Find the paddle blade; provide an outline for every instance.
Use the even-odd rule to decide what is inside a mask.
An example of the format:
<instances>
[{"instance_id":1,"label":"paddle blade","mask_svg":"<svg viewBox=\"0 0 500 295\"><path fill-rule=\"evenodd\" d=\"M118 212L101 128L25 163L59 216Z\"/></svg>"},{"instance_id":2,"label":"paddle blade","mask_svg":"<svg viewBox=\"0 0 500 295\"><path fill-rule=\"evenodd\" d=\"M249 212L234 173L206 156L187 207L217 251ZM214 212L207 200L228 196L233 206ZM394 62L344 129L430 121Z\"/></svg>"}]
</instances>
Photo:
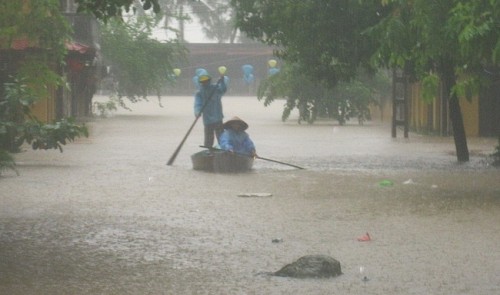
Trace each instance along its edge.
<instances>
[{"instance_id":1,"label":"paddle blade","mask_svg":"<svg viewBox=\"0 0 500 295\"><path fill-rule=\"evenodd\" d=\"M167 165L172 165L186 140L189 135L194 127L200 116L197 116L193 122L189 129L180 143L173 154L172 155L167 163ZM202 112L203 110L207 104L206 102L205 104L202 108Z\"/></svg>"},{"instance_id":2,"label":"paddle blade","mask_svg":"<svg viewBox=\"0 0 500 295\"><path fill-rule=\"evenodd\" d=\"M171 166L175 160L176 156L172 155L172 156L169 160L166 165Z\"/></svg>"},{"instance_id":3,"label":"paddle blade","mask_svg":"<svg viewBox=\"0 0 500 295\"><path fill-rule=\"evenodd\" d=\"M167 164L169 166L171 166L174 162L179 152L182 145L183 144L181 144L172 155L168 161Z\"/></svg>"}]
</instances>

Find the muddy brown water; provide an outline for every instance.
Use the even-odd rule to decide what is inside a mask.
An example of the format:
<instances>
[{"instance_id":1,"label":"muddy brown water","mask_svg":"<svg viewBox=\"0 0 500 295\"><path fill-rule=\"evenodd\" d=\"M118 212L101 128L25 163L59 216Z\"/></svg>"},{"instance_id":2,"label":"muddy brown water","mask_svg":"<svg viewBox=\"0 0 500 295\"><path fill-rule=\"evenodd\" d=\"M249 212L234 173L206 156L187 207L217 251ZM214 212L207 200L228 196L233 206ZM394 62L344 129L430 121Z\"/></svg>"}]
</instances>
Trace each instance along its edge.
<instances>
[{"instance_id":1,"label":"muddy brown water","mask_svg":"<svg viewBox=\"0 0 500 295\"><path fill-rule=\"evenodd\" d=\"M199 151L203 136L201 122L195 127L172 166L166 163L193 121L192 97L164 97L160 109L154 97L150 102L132 105L133 112L121 110L106 118L97 118L87 123L92 135L65 146L63 154L56 151L26 151L16 156L20 177L9 171L3 172L0 181L0 294L419 294L500 294L500 171L488 165L487 155L493 152L496 140L470 138L471 161L462 165L455 161L453 138L433 138L410 133L410 139L391 138L387 123L371 122L363 126L352 124L341 126L329 121L298 125L293 117L284 123L280 121L283 102L278 101L265 109L255 98L227 96L223 98L226 117L238 115L250 124L249 132L256 144L260 156L306 167L302 170L257 159L251 173L229 175L200 172L191 170L190 154ZM341 262L343 275L330 279L292 279L264 275L309 254L330 255ZM356 239L368 232L372 241L360 242ZM265 197L237 197L243 193L258 193ZM385 179L393 183L388 186L380 185Z\"/></svg>"}]
</instances>

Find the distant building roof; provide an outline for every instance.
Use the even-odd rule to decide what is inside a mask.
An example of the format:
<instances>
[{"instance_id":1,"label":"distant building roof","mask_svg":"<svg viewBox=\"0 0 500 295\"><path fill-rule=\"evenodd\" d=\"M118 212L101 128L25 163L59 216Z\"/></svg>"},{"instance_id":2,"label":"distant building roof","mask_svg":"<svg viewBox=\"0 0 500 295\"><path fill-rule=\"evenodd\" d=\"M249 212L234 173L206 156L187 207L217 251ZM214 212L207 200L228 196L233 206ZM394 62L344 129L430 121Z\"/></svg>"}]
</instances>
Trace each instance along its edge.
<instances>
[{"instance_id":1,"label":"distant building roof","mask_svg":"<svg viewBox=\"0 0 500 295\"><path fill-rule=\"evenodd\" d=\"M41 48L33 41L31 41L27 38L20 38L13 40L13 41L11 45L11 49L18 50L25 50L29 48ZM85 45L78 42L67 42L66 45L66 49L70 51L74 51L83 54L90 52L94 50L91 46Z\"/></svg>"}]
</instances>

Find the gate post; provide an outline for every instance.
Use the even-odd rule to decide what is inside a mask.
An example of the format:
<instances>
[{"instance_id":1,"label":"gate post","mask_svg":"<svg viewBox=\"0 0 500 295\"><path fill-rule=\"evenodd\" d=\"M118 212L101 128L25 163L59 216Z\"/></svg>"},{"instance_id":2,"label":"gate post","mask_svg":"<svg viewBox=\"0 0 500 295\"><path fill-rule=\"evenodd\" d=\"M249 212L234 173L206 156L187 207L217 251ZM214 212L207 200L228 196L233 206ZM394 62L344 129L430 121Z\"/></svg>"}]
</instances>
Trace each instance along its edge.
<instances>
[{"instance_id":1,"label":"gate post","mask_svg":"<svg viewBox=\"0 0 500 295\"><path fill-rule=\"evenodd\" d=\"M403 70L399 69L393 69L393 99L392 104L393 108L392 121L392 136L393 138L397 137L397 126L404 126L404 137L408 138L409 127L408 120L409 115L408 112L408 98L407 91L408 83L407 78Z\"/></svg>"}]
</instances>

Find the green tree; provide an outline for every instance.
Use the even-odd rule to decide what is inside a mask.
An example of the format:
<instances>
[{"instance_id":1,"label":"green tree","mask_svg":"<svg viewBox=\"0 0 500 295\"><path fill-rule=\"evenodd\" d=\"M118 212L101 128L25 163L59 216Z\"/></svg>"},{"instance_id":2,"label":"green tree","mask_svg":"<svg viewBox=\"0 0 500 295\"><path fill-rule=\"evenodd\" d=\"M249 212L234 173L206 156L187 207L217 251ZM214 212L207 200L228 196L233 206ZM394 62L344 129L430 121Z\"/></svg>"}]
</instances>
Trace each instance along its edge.
<instances>
[{"instance_id":1,"label":"green tree","mask_svg":"<svg viewBox=\"0 0 500 295\"><path fill-rule=\"evenodd\" d=\"M279 46L278 54L286 61L300 63L303 68L309 71L309 76L324 80L328 85L335 86L340 80L349 80L357 74L359 66L368 67L374 61L378 61L378 66L387 67L400 67L413 76L428 85L438 85L434 82L438 77L444 88L444 95L449 96L449 109L458 161L469 161L469 155L458 97L471 94L479 89L480 73L488 66L497 65L500 55L499 20L500 1L485 1L481 0L467 1L452 0L434 1L417 0L345 1L340 0L298 1L232 0L232 5L237 9L237 26L251 37L266 43Z\"/></svg>"},{"instance_id":2,"label":"green tree","mask_svg":"<svg viewBox=\"0 0 500 295\"><path fill-rule=\"evenodd\" d=\"M356 118L361 126L364 122L371 119L370 106L378 103L374 98L373 94L374 90L370 89L366 83L364 83L357 79L354 79L349 82L340 82L333 90L333 96L336 113L336 117L340 124L342 125L352 118Z\"/></svg>"},{"instance_id":3,"label":"green tree","mask_svg":"<svg viewBox=\"0 0 500 295\"><path fill-rule=\"evenodd\" d=\"M299 113L298 123L304 122L313 123L318 116L334 118L327 106L322 108L320 106L328 105L331 92L318 81L313 81L305 75L303 70L299 64L288 63L284 65L280 70L280 72L269 77L263 80L259 86L257 93L258 100L263 100L265 107L276 100L284 98L286 100L282 116L283 121L287 120L294 109L298 109Z\"/></svg>"},{"instance_id":4,"label":"green tree","mask_svg":"<svg viewBox=\"0 0 500 295\"><path fill-rule=\"evenodd\" d=\"M16 1L0 0L0 47L3 51L2 54L6 60L13 60L15 54L11 49L14 42L18 41L27 42L31 46L39 49L28 58L20 61L19 67L19 71L28 84L35 90L38 96L43 96L47 95L48 86L57 86L62 84L62 81L56 72L57 65L61 64L66 54L65 42L70 39L71 30L64 17L59 10L59 1L55 0L27 1Z\"/></svg>"},{"instance_id":5,"label":"green tree","mask_svg":"<svg viewBox=\"0 0 500 295\"><path fill-rule=\"evenodd\" d=\"M9 152L18 152L20 147L23 143L27 143L31 145L34 150L58 149L62 152L62 146L78 137L82 135L88 136L87 127L74 124L74 120L70 118L64 118L49 124L42 123L35 117L31 114L31 109L39 98L34 93L28 85L23 81L15 80L11 83L5 83L5 95L0 104L0 148Z\"/></svg>"},{"instance_id":6,"label":"green tree","mask_svg":"<svg viewBox=\"0 0 500 295\"><path fill-rule=\"evenodd\" d=\"M328 118L335 119L343 126L350 118L357 118L360 125L367 120L371 120L370 105L377 105L381 103L382 95L386 95L386 90L390 84L389 80L384 79L383 75L378 74L373 77L360 75L359 77L364 79L353 79L348 82L340 82L332 89L326 87L324 82L320 81L314 81L304 74L303 69L297 64L285 64L278 73L267 78L259 86L257 96L259 100L263 100L266 106L278 99L284 98L286 101L282 115L282 120L288 119L292 111L296 108L299 112L299 123L305 121L312 124L317 118Z\"/></svg>"},{"instance_id":7,"label":"green tree","mask_svg":"<svg viewBox=\"0 0 500 295\"><path fill-rule=\"evenodd\" d=\"M1 0L0 5L0 50L6 61L17 61L16 71L9 74L3 71L0 86L0 170L7 168L14 169L14 160L11 154L18 151L23 143L29 143L33 149L58 149L62 152L62 146L76 137L88 135L86 127L75 124L72 119L67 118L47 124L41 122L31 115L31 108L38 100L49 97L49 89L62 86L65 82L57 73L58 66L62 63L66 53L65 43L69 40L71 30L59 9L59 1L55 0L25 1L13 1ZM35 49L21 59L15 59L16 54L11 48L15 42L25 42Z\"/></svg>"},{"instance_id":8,"label":"green tree","mask_svg":"<svg viewBox=\"0 0 500 295\"><path fill-rule=\"evenodd\" d=\"M173 71L172 61L179 60L185 58L185 48L175 40L162 43L157 40L152 38L152 30L155 25L155 20L145 15L137 17L130 17L125 21L114 19L107 22L102 28L101 48L104 58L112 67L112 73L113 77L117 83L116 91L119 99L126 96L130 101L134 102L142 98L145 99L148 94L152 92L160 97L160 91L169 83L173 82L171 74Z\"/></svg>"},{"instance_id":9,"label":"green tree","mask_svg":"<svg viewBox=\"0 0 500 295\"><path fill-rule=\"evenodd\" d=\"M279 1L253 0L232 0L231 4L236 9L236 26L250 37L258 41L278 47L276 54L286 62L298 63L308 77L318 81L322 81L332 89L339 81L347 81L355 77L361 67L370 69L369 59L373 51L374 40L363 34L366 29L378 23L387 9L375 1L356 1L334 0L303 1L287 0Z\"/></svg>"},{"instance_id":10,"label":"green tree","mask_svg":"<svg viewBox=\"0 0 500 295\"><path fill-rule=\"evenodd\" d=\"M461 110L458 97L471 97L471 94L477 94L483 82L481 78L484 69L499 62L500 52L500 3L496 1L466 1L451 0L433 1L416 0L412 1L385 1L392 12L371 31L373 36L384 40L375 55L382 64L391 67L398 66L427 85L438 85L434 82L438 77L443 87L443 95L447 98L458 162L464 162L469 160L469 154ZM425 97L434 97L437 93L437 87L427 87L427 92L434 90L431 94L424 94Z\"/></svg>"},{"instance_id":11,"label":"green tree","mask_svg":"<svg viewBox=\"0 0 500 295\"><path fill-rule=\"evenodd\" d=\"M233 0L231 3L237 12L236 21L237 27L250 37L278 48L276 54L288 64L294 64L292 69L287 69L281 79L292 81L288 88L279 87L267 93L273 94L279 89L283 89L288 101L285 107L285 115L290 112L290 108L297 107L301 116L311 114L310 118L314 120L317 115L324 115L336 119L342 124L353 115L365 114L358 118L361 122L369 117L367 110L371 98L361 100L361 96L355 103L353 96L346 93L355 91L363 95L370 92L364 83L353 81L361 71L374 72L369 63L374 41L364 34L364 30L378 22L385 10L383 6L374 2L370 4L362 3L358 1L292 1L265 1ZM339 82L343 82L340 89L335 90ZM322 88L323 95L316 93ZM262 87L267 87L270 83L265 83ZM288 74L290 70L295 74Z\"/></svg>"}]
</instances>

